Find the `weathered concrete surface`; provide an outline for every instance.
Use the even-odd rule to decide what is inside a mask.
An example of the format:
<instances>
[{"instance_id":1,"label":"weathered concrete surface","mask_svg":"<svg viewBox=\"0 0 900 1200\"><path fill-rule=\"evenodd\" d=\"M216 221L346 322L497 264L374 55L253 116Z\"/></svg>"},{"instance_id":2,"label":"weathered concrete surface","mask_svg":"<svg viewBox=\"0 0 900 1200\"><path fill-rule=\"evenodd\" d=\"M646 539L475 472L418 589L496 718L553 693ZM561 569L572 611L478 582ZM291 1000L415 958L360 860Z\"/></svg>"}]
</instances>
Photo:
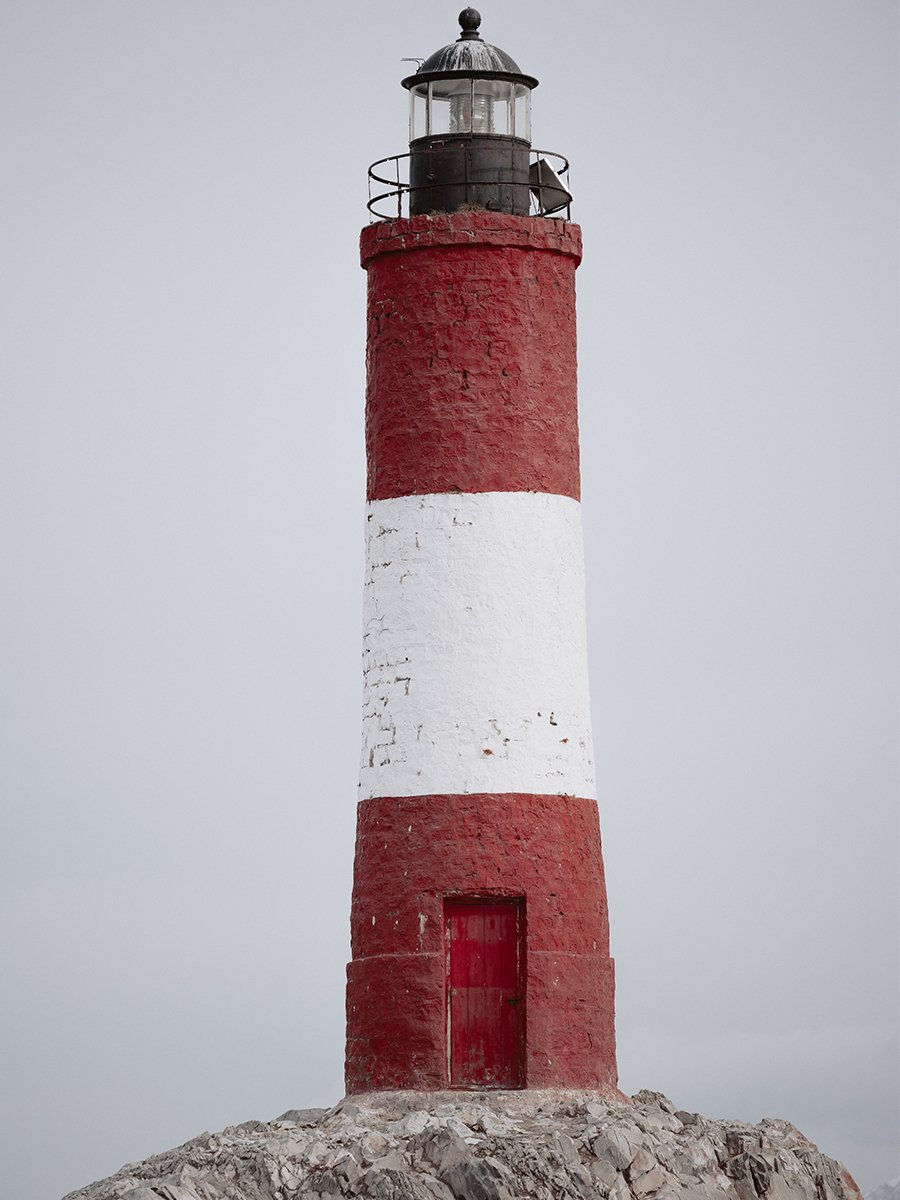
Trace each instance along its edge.
<instances>
[{"instance_id":1,"label":"weathered concrete surface","mask_svg":"<svg viewBox=\"0 0 900 1200\"><path fill-rule=\"evenodd\" d=\"M731 1120L714 1120L682 1111L658 1093L639 1092L630 1103L610 1103L589 1092L529 1091L484 1093L384 1093L353 1097L330 1110L291 1111L268 1123L250 1121L217 1134L205 1133L176 1149L127 1166L108 1179L69 1194L66 1200L283 1200L342 1196L391 1200L628 1200L860 1200L859 1189L843 1167L823 1154L787 1121L766 1119L754 1126Z\"/></svg>"},{"instance_id":2,"label":"weathered concrete surface","mask_svg":"<svg viewBox=\"0 0 900 1200\"><path fill-rule=\"evenodd\" d=\"M422 1091L447 1087L443 900L456 895L522 896L526 901L527 943L525 962L526 1079L530 1088L554 1086L615 1090L614 967L609 955L609 933L597 808L595 801L576 797L505 794L376 798L359 805L351 928L353 959L348 969L346 1087L351 1094L414 1085Z\"/></svg>"},{"instance_id":3,"label":"weathered concrete surface","mask_svg":"<svg viewBox=\"0 0 900 1200\"><path fill-rule=\"evenodd\" d=\"M561 221L477 211L467 211L379 222L362 230L361 254L368 278L367 392L366 432L369 500L426 493L533 491L580 498L574 273L581 257L580 227Z\"/></svg>"},{"instance_id":4,"label":"weathered concrete surface","mask_svg":"<svg viewBox=\"0 0 900 1200\"><path fill-rule=\"evenodd\" d=\"M359 797L510 792L595 796L587 663L584 566L580 503L562 495L510 492L399 497L368 504L366 526L366 567L363 608L363 707Z\"/></svg>"}]
</instances>

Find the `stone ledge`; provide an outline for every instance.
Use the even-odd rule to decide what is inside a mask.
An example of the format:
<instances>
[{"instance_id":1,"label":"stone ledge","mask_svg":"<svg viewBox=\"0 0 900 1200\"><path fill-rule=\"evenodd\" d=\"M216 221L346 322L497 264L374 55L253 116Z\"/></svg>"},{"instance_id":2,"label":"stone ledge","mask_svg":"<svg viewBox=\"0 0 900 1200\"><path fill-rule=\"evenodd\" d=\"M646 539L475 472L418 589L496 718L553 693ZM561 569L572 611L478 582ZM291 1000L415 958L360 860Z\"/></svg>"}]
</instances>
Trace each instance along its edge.
<instances>
[{"instance_id":1,"label":"stone ledge","mask_svg":"<svg viewBox=\"0 0 900 1200\"><path fill-rule=\"evenodd\" d=\"M382 254L423 249L434 247L477 246L513 247L564 254L580 262L582 255L581 229L577 224L551 218L518 216L475 209L445 214L441 213L380 221L363 228L360 237L361 266L365 267L374 258Z\"/></svg>"}]
</instances>

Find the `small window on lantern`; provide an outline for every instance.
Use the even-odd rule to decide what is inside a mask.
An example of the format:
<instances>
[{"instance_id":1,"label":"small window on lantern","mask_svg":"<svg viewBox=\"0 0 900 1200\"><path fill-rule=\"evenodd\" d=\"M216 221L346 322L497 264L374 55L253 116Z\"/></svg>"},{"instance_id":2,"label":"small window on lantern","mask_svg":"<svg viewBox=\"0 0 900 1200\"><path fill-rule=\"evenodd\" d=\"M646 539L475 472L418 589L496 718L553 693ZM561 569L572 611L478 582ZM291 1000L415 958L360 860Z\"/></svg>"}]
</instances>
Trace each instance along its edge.
<instances>
[{"instance_id":1,"label":"small window on lantern","mask_svg":"<svg viewBox=\"0 0 900 1200\"><path fill-rule=\"evenodd\" d=\"M492 81L480 80L475 79L473 83L472 126L472 132L481 135L494 133L494 109L493 86Z\"/></svg>"},{"instance_id":2,"label":"small window on lantern","mask_svg":"<svg viewBox=\"0 0 900 1200\"><path fill-rule=\"evenodd\" d=\"M512 120L511 107L512 84L506 81L476 79L474 85L474 94L475 98L474 113L475 125L474 132L507 136L510 132Z\"/></svg>"},{"instance_id":3,"label":"small window on lantern","mask_svg":"<svg viewBox=\"0 0 900 1200\"><path fill-rule=\"evenodd\" d=\"M427 116L428 112L428 106L427 85L421 84L410 89L410 141L426 136L428 132Z\"/></svg>"},{"instance_id":4,"label":"small window on lantern","mask_svg":"<svg viewBox=\"0 0 900 1200\"><path fill-rule=\"evenodd\" d=\"M474 115L473 98L473 81L469 79L457 81L449 98L449 124L451 133L467 134L473 132L473 119Z\"/></svg>"},{"instance_id":5,"label":"small window on lantern","mask_svg":"<svg viewBox=\"0 0 900 1200\"><path fill-rule=\"evenodd\" d=\"M455 80L441 79L432 82L429 86L430 135L438 135L471 132L471 93L472 83L470 79Z\"/></svg>"},{"instance_id":6,"label":"small window on lantern","mask_svg":"<svg viewBox=\"0 0 900 1200\"><path fill-rule=\"evenodd\" d=\"M529 141L531 140L531 118L530 107L531 90L523 85L515 83L514 88L513 121L512 135L518 138Z\"/></svg>"}]
</instances>

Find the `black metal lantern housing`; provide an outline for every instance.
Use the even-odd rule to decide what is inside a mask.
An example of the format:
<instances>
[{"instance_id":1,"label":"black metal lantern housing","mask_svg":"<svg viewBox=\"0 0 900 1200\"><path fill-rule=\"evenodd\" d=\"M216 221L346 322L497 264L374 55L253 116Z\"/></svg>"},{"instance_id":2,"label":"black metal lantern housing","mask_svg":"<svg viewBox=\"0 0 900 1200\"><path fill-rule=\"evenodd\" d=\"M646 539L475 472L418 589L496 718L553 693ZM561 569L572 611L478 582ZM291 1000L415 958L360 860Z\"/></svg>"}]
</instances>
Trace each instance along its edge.
<instances>
[{"instance_id":1,"label":"black metal lantern housing","mask_svg":"<svg viewBox=\"0 0 900 1200\"><path fill-rule=\"evenodd\" d=\"M531 91L538 85L537 79L522 73L513 59L503 51L484 42L478 33L481 17L477 11L468 7L460 15L461 38L431 55L414 74L401 81L410 93L410 133L409 198L411 215L473 207L527 216L530 202Z\"/></svg>"},{"instance_id":2,"label":"black metal lantern housing","mask_svg":"<svg viewBox=\"0 0 900 1200\"><path fill-rule=\"evenodd\" d=\"M458 16L462 30L459 39L422 61L417 72L401 81L410 94L410 152L380 159L369 167L369 210L374 218L383 220L467 209L483 209L521 216L561 216L568 221L572 197L568 189L568 159L555 152L534 149L531 144L531 93L539 81L522 73L514 60L503 51L484 42L477 31L482 17L469 7Z\"/></svg>"}]
</instances>

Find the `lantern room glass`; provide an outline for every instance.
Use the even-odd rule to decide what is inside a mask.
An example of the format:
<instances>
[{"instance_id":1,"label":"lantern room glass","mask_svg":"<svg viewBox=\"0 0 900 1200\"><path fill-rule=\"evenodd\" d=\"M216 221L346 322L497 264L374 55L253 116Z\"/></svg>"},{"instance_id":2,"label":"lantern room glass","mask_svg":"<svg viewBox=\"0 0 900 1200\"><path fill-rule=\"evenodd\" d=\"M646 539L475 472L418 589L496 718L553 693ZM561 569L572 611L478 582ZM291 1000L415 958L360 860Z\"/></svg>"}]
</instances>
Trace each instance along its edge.
<instances>
[{"instance_id":1,"label":"lantern room glass","mask_svg":"<svg viewBox=\"0 0 900 1200\"><path fill-rule=\"evenodd\" d=\"M510 136L530 142L530 88L522 84L505 80L466 77L441 79L412 86L410 92L409 134L411 142L423 137L459 134Z\"/></svg>"},{"instance_id":2,"label":"lantern room glass","mask_svg":"<svg viewBox=\"0 0 900 1200\"><path fill-rule=\"evenodd\" d=\"M531 88L519 83L513 85L512 112L512 126L510 131L511 135L529 142L531 141Z\"/></svg>"},{"instance_id":3,"label":"lantern room glass","mask_svg":"<svg viewBox=\"0 0 900 1200\"><path fill-rule=\"evenodd\" d=\"M427 85L421 84L410 88L409 140L413 141L418 138L426 136L428 132L428 90Z\"/></svg>"}]
</instances>

